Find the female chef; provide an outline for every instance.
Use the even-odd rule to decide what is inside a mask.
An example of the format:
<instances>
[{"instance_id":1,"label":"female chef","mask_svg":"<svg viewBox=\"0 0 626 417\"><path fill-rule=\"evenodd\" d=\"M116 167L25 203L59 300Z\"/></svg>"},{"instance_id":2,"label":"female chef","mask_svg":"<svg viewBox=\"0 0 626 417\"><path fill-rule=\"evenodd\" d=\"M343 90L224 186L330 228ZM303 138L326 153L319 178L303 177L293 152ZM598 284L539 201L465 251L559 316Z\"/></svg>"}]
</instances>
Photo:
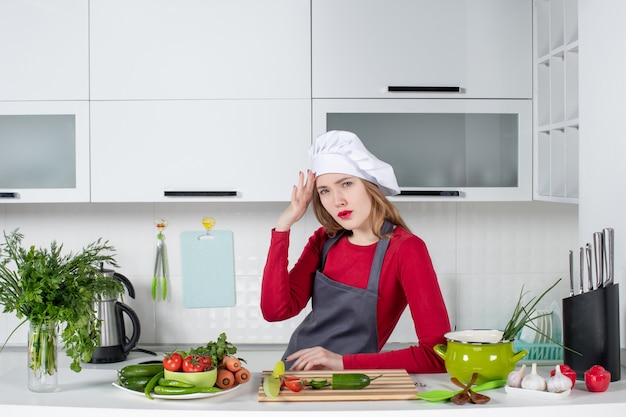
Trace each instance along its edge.
<instances>
[{"instance_id":1,"label":"female chef","mask_svg":"<svg viewBox=\"0 0 626 417\"><path fill-rule=\"evenodd\" d=\"M293 188L290 205L280 216L273 230L262 281L261 308L264 318L271 322L286 320L299 314L311 300L311 311L293 333L283 358L291 370L332 369L381 369L402 368L411 373L445 372L443 361L433 350L434 345L445 342L444 334L450 330L449 318L426 244L409 230L396 207L385 197L398 194L399 190L393 168L370 153L354 133L343 131L330 131L318 137L310 149L311 169L299 175L298 184ZM292 270L287 269L290 228L303 217L312 200L315 217L323 225L312 234ZM408 304L418 340L415 345L397 350L381 351Z\"/></svg>"}]
</instances>

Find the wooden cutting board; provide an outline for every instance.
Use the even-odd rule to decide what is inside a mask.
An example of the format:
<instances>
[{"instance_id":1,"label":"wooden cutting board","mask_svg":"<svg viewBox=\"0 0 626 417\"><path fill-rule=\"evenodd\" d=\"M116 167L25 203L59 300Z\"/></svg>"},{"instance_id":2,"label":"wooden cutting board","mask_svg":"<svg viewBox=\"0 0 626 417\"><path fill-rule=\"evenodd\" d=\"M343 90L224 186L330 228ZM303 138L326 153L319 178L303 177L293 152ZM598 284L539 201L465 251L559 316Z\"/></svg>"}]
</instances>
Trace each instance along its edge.
<instances>
[{"instance_id":1,"label":"wooden cutting board","mask_svg":"<svg viewBox=\"0 0 626 417\"><path fill-rule=\"evenodd\" d=\"M333 390L330 386L320 389L313 389L307 386L301 392L293 392L283 386L278 397L273 399L266 396L263 390L263 379L272 374L272 371L263 371L260 385L258 391L258 402L335 401L361 401L384 400L415 400L418 392L414 383L406 371L402 369L370 370L322 371L308 371L288 372L288 375L306 379L319 378L326 378L330 382L333 373L364 373L372 378L378 375L383 374L380 378L372 381L370 385L360 390Z\"/></svg>"}]
</instances>

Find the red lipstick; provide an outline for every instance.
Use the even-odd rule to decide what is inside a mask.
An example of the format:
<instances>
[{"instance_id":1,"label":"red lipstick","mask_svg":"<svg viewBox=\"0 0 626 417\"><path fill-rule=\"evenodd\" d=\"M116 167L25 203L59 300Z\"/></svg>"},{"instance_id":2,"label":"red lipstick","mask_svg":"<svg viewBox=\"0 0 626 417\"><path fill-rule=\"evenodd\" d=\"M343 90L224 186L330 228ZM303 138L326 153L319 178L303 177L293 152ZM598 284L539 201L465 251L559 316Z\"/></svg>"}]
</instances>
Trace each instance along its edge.
<instances>
[{"instance_id":1,"label":"red lipstick","mask_svg":"<svg viewBox=\"0 0 626 417\"><path fill-rule=\"evenodd\" d=\"M353 211L345 210L338 213L338 217L342 219L346 219L349 218L352 212Z\"/></svg>"}]
</instances>

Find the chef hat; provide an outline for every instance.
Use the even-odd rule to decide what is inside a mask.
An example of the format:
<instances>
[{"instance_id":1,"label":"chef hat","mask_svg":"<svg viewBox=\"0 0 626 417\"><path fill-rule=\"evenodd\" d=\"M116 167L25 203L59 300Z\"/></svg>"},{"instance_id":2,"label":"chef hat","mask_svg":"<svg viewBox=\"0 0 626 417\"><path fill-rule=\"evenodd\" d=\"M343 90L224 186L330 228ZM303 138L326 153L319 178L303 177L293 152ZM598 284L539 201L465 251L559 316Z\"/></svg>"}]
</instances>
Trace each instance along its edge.
<instances>
[{"instance_id":1,"label":"chef hat","mask_svg":"<svg viewBox=\"0 0 626 417\"><path fill-rule=\"evenodd\" d=\"M317 175L329 173L343 173L364 179L377 185L383 194L388 196L400 194L400 190L392 166L380 160L367 150L357 135L351 132L334 130L318 136L309 151L312 162L311 170Z\"/></svg>"}]
</instances>

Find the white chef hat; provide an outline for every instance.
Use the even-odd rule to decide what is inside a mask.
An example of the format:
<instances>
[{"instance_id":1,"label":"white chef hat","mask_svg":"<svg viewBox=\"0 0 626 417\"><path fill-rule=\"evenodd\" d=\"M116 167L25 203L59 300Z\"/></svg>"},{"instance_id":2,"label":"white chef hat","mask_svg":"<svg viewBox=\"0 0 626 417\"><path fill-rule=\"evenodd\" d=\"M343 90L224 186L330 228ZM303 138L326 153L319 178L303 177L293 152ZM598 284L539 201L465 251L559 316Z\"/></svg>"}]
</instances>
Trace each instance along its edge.
<instances>
[{"instance_id":1,"label":"white chef hat","mask_svg":"<svg viewBox=\"0 0 626 417\"><path fill-rule=\"evenodd\" d=\"M367 150L357 135L351 132L333 130L318 136L308 151L312 161L311 170L317 175L329 173L340 173L358 177L364 179L377 185L385 196L398 195L400 191L394 171L392 166L380 160Z\"/></svg>"}]
</instances>

